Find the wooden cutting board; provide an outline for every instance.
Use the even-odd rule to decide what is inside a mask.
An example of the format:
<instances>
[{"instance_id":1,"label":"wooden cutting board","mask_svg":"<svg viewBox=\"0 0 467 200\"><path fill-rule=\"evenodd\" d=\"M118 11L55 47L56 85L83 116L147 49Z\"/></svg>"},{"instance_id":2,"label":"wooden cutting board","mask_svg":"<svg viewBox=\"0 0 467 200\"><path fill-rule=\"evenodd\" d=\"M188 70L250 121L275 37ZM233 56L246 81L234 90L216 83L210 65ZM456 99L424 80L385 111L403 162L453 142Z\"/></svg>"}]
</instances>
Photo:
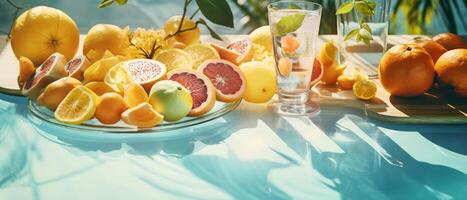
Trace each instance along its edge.
<instances>
[{"instance_id":1,"label":"wooden cutting board","mask_svg":"<svg viewBox=\"0 0 467 200\"><path fill-rule=\"evenodd\" d=\"M431 124L435 123L444 124L467 124L467 100L453 99L447 99L434 90L423 96L414 98L400 98L392 96L384 90L379 82L375 80L378 86L377 94L375 98L369 101L364 101L356 99L351 90L347 91L341 91L335 86L324 86L318 85L313 88L312 100L320 103L321 106L338 107L349 107L363 111L368 117L380 120L401 123L418 123L422 124L427 123ZM10 44L5 42L5 37L0 36L0 65L1 69L0 78L0 92L15 95L21 95L16 81L18 74L18 62L13 53ZM365 62L365 58L357 58L351 62L358 66L368 74L376 74L376 68L370 64ZM388 40L389 46L408 42L415 36L401 35L396 36L390 36ZM337 37L333 35L322 35L317 45L318 48L330 39L337 43ZM226 36L227 40L246 36ZM80 40L83 41L83 35Z\"/></svg>"},{"instance_id":2,"label":"wooden cutting board","mask_svg":"<svg viewBox=\"0 0 467 200\"><path fill-rule=\"evenodd\" d=\"M352 90L343 91L338 89L337 86L330 86L316 85L313 89L312 97L313 101L319 102L321 106L337 107L346 107L361 110L364 114L370 118L391 122L401 123L424 124L467 124L467 98L463 99L455 98L449 98L444 95L436 88L434 88L422 96L410 98L404 98L393 96L384 90L378 79L373 79L377 86L377 92L376 97L371 100L367 101L360 100L355 97ZM377 66L373 66L367 62L365 58L356 58L349 59L350 67L357 66L367 74L377 74ZM394 35L389 37L388 44L389 48L397 44L410 43L415 36L403 35ZM321 36L321 42L332 40L337 41L335 36Z\"/></svg>"}]
</instances>

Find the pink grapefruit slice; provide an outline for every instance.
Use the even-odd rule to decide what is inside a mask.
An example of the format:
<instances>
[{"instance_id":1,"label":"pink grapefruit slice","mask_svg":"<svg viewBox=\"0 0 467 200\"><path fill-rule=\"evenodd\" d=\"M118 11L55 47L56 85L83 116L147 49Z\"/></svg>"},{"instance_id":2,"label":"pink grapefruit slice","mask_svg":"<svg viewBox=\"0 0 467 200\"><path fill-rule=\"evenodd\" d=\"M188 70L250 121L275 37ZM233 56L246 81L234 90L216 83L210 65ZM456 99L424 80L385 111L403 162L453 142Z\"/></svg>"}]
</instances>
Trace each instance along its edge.
<instances>
[{"instance_id":1,"label":"pink grapefruit slice","mask_svg":"<svg viewBox=\"0 0 467 200\"><path fill-rule=\"evenodd\" d=\"M158 61L150 59L133 59L135 60L130 60L122 63L122 65L130 74L133 80L144 88L148 94L152 87L156 82L165 78L167 70L166 66L162 63Z\"/></svg>"},{"instance_id":2,"label":"pink grapefruit slice","mask_svg":"<svg viewBox=\"0 0 467 200\"><path fill-rule=\"evenodd\" d=\"M317 84L321 79L321 78L323 75L323 67L320 61L316 58L314 60L312 75L310 81L310 88Z\"/></svg>"},{"instance_id":3,"label":"pink grapefruit slice","mask_svg":"<svg viewBox=\"0 0 467 200\"><path fill-rule=\"evenodd\" d=\"M238 64L237 61L240 56L240 54L233 50L231 50L217 44L212 43L211 46L215 48L218 53L221 59L223 59L229 61L233 63Z\"/></svg>"},{"instance_id":4,"label":"pink grapefruit slice","mask_svg":"<svg viewBox=\"0 0 467 200\"><path fill-rule=\"evenodd\" d=\"M240 54L240 55L237 59L237 64L249 61L253 58L254 54L254 53L252 45L252 41L248 38L240 40L236 40L227 45L226 48L230 50L234 51Z\"/></svg>"},{"instance_id":5,"label":"pink grapefruit slice","mask_svg":"<svg viewBox=\"0 0 467 200\"><path fill-rule=\"evenodd\" d=\"M214 86L207 76L203 74L190 69L178 69L170 71L167 75L167 79L175 81L179 83L189 90L193 100L193 105L191 111L189 112L189 116L199 116L204 114L210 111L214 105L216 100L216 90Z\"/></svg>"},{"instance_id":6,"label":"pink grapefruit slice","mask_svg":"<svg viewBox=\"0 0 467 200\"><path fill-rule=\"evenodd\" d=\"M81 55L71 60L65 64L65 70L68 74L68 76L75 78L78 80L83 80L83 74L86 69L90 66L90 62L89 61L85 56Z\"/></svg>"},{"instance_id":7,"label":"pink grapefruit slice","mask_svg":"<svg viewBox=\"0 0 467 200\"><path fill-rule=\"evenodd\" d=\"M198 71L199 72L207 76L213 84L216 89L216 96L217 100L224 102L232 102L241 99L245 91L246 84L246 80L243 75L238 66L228 61L219 59L213 60L208 60L199 66Z\"/></svg>"},{"instance_id":8,"label":"pink grapefruit slice","mask_svg":"<svg viewBox=\"0 0 467 200\"><path fill-rule=\"evenodd\" d=\"M254 50L253 49L251 40L248 38L241 40L236 40L230 43L225 47L215 44L211 44L212 48L213 46L219 54L222 59L229 61L237 65L249 61L253 58L254 54Z\"/></svg>"}]
</instances>

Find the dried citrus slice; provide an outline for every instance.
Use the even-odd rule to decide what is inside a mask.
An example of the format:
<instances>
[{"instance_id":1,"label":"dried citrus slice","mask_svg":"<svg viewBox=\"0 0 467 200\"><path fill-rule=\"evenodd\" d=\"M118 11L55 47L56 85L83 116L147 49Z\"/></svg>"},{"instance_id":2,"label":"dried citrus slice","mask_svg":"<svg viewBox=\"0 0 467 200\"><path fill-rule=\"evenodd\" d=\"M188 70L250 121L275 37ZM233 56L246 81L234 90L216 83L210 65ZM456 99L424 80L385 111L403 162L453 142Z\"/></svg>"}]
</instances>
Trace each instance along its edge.
<instances>
[{"instance_id":1,"label":"dried citrus slice","mask_svg":"<svg viewBox=\"0 0 467 200\"><path fill-rule=\"evenodd\" d=\"M175 48L171 48L163 51L160 53L156 55L155 60L159 61L166 65L168 73L169 71L176 69L192 69L193 62L191 58L190 54L189 54L183 50Z\"/></svg>"},{"instance_id":2,"label":"dried citrus slice","mask_svg":"<svg viewBox=\"0 0 467 200\"><path fill-rule=\"evenodd\" d=\"M124 91L124 87L132 82L133 82L133 78L132 78L130 73L121 65L117 65L113 67L112 67L107 73L105 77L104 82L111 86L113 89L118 91L121 93L125 92Z\"/></svg>"},{"instance_id":3,"label":"dried citrus slice","mask_svg":"<svg viewBox=\"0 0 467 200\"><path fill-rule=\"evenodd\" d=\"M96 106L100 98L93 92L85 86L79 86L71 90L68 94L60 104L55 112L55 117L58 121L69 124L80 124L92 118L96 110Z\"/></svg>"},{"instance_id":4,"label":"dried citrus slice","mask_svg":"<svg viewBox=\"0 0 467 200\"><path fill-rule=\"evenodd\" d=\"M357 80L353 86L353 89L354 95L358 98L365 100L367 100L371 99L375 96L377 91L377 87L375 83L369 80Z\"/></svg>"},{"instance_id":5,"label":"dried citrus slice","mask_svg":"<svg viewBox=\"0 0 467 200\"><path fill-rule=\"evenodd\" d=\"M137 126L137 127L146 128L153 127L162 122L164 117L153 109L153 107L148 103L142 103L137 106L129 109L122 113L121 116L122 121L130 125Z\"/></svg>"},{"instance_id":6,"label":"dried citrus slice","mask_svg":"<svg viewBox=\"0 0 467 200\"><path fill-rule=\"evenodd\" d=\"M149 100L148 94L147 94L142 86L138 84L133 82L133 83L128 84L124 92L124 99L126 103L127 103L129 107L134 107L142 103L150 101Z\"/></svg>"},{"instance_id":7,"label":"dried citrus slice","mask_svg":"<svg viewBox=\"0 0 467 200\"><path fill-rule=\"evenodd\" d=\"M217 51L211 46L207 44L193 44L195 45L191 45L186 48L185 49L186 52L190 54L193 61L193 68L196 69L205 61L211 59L219 59L220 57Z\"/></svg>"}]
</instances>

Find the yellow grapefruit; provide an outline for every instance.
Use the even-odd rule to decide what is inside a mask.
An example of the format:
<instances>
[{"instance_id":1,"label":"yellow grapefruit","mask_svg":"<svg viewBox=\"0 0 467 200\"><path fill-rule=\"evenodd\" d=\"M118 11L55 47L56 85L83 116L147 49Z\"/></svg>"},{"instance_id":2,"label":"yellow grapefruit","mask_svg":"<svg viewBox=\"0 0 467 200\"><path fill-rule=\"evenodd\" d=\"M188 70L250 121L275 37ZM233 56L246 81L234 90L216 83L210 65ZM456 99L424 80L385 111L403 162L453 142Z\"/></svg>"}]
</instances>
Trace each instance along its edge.
<instances>
[{"instance_id":1,"label":"yellow grapefruit","mask_svg":"<svg viewBox=\"0 0 467 200\"><path fill-rule=\"evenodd\" d=\"M37 6L26 11L17 18L12 28L11 37L11 42L12 48L16 57L19 58L22 56L29 58L37 67L41 64L52 54L56 52L63 54L66 58L68 60L72 59L78 49L79 41L79 31L77 26L71 18L63 12L54 8L43 6Z\"/></svg>"}]
</instances>

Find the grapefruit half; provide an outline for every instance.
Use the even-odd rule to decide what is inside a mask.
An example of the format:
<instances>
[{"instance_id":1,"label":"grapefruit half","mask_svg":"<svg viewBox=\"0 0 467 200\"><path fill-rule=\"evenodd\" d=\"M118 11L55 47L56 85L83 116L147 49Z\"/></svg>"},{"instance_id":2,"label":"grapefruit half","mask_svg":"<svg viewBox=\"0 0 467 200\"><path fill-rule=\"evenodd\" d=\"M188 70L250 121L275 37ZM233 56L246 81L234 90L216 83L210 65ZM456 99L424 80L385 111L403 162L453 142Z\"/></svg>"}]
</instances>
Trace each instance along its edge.
<instances>
[{"instance_id":1,"label":"grapefruit half","mask_svg":"<svg viewBox=\"0 0 467 200\"><path fill-rule=\"evenodd\" d=\"M199 72L207 76L213 84L216 89L216 96L217 100L224 102L232 102L241 99L245 91L246 81L239 67L231 62L219 59L214 60L208 60L203 63L199 66L198 71Z\"/></svg>"},{"instance_id":2,"label":"grapefruit half","mask_svg":"<svg viewBox=\"0 0 467 200\"><path fill-rule=\"evenodd\" d=\"M170 71L167 76L169 80L175 81L179 83L189 90L193 101L193 105L191 111L189 112L189 116L199 116L204 114L210 111L214 105L216 100L216 90L210 79L203 74L190 69L175 69L177 70Z\"/></svg>"},{"instance_id":3,"label":"grapefruit half","mask_svg":"<svg viewBox=\"0 0 467 200\"><path fill-rule=\"evenodd\" d=\"M150 59L135 59L131 60L122 63L122 65L130 74L133 80L144 88L146 92L150 93L149 92L154 84L158 81L165 78L167 70L166 66L162 63L158 61Z\"/></svg>"}]
</instances>

